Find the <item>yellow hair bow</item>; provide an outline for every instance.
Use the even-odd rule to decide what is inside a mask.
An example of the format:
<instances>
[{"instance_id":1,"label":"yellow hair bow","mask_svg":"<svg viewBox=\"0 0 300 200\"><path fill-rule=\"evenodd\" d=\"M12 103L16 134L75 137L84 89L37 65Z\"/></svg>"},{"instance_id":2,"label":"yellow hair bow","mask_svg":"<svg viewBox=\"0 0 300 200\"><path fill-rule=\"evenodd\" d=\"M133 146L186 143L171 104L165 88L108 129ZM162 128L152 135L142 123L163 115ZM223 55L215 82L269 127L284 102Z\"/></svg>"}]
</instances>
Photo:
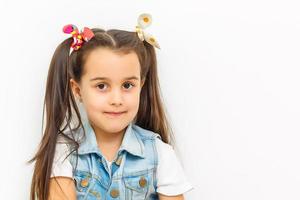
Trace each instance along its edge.
<instances>
[{"instance_id":1,"label":"yellow hair bow","mask_svg":"<svg viewBox=\"0 0 300 200\"><path fill-rule=\"evenodd\" d=\"M141 41L143 41L145 40L150 44L160 49L160 47L156 40L152 35L145 32L144 33L144 29L150 26L152 22L152 18L150 14L144 13L138 17L138 24L135 29Z\"/></svg>"}]
</instances>

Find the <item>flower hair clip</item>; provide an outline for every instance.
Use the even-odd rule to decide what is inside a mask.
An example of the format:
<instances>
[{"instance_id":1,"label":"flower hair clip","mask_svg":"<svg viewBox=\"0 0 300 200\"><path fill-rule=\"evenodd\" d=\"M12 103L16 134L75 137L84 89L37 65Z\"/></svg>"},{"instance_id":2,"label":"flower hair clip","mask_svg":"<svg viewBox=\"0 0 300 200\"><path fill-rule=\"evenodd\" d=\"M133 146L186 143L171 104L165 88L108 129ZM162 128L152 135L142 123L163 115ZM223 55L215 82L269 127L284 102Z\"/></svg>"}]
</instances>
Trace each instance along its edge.
<instances>
[{"instance_id":1,"label":"flower hair clip","mask_svg":"<svg viewBox=\"0 0 300 200\"><path fill-rule=\"evenodd\" d=\"M94 37L94 34L90 28L84 27L83 31L78 32L80 31L78 29L75 25L71 24L70 24L63 26L63 32L67 34L71 34L73 38L73 41L71 45L70 54L74 51L72 50L78 50L82 46L84 42L87 42Z\"/></svg>"},{"instance_id":2,"label":"flower hair clip","mask_svg":"<svg viewBox=\"0 0 300 200\"><path fill-rule=\"evenodd\" d=\"M151 35L145 32L144 29L148 27L152 24L152 16L150 14L144 13L139 16L137 22L138 20L138 25L136 26L135 30L137 33L141 41L147 40L146 41L153 46L158 47L156 48L160 49L160 47L155 38Z\"/></svg>"}]
</instances>

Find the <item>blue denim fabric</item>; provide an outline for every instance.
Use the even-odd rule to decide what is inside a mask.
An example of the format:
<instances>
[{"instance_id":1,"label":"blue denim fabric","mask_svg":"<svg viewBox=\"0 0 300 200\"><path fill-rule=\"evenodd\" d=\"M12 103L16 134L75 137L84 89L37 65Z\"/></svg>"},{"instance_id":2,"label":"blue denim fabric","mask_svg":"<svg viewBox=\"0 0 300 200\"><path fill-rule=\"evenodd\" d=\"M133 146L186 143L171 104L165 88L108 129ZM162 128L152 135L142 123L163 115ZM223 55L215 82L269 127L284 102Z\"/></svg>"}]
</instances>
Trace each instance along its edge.
<instances>
[{"instance_id":1,"label":"blue denim fabric","mask_svg":"<svg viewBox=\"0 0 300 200\"><path fill-rule=\"evenodd\" d=\"M76 170L73 171L73 177L76 183L77 197L78 200L93 200L97 199L114 200L141 200L145 199L153 200L158 199L156 189L157 149L156 151L155 138L157 137L161 139L160 135L154 132L142 128L131 122L126 129L122 143L114 160L112 163L112 167L109 171L105 158L98 147L94 131L89 123L85 123L84 127L86 131L86 135L78 150L78 164ZM74 169L76 164L75 152L73 152L70 157L70 161ZM78 132L83 133L82 127Z\"/></svg>"}]
</instances>

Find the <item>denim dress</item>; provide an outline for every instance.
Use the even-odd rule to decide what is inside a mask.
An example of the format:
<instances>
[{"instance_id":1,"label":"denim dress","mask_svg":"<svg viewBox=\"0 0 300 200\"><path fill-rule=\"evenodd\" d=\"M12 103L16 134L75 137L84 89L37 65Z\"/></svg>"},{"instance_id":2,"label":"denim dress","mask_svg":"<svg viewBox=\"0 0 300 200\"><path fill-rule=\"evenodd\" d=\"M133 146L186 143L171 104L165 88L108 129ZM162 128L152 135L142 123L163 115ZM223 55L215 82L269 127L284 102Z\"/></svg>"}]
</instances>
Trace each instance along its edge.
<instances>
[{"instance_id":1,"label":"denim dress","mask_svg":"<svg viewBox=\"0 0 300 200\"><path fill-rule=\"evenodd\" d=\"M136 125L132 122L127 126L122 143L111 165L111 169L109 169L105 158L98 147L94 131L87 121L84 125L86 136L80 144L78 151L77 169L75 169L76 162L75 151L70 156L70 162L73 168L73 177L75 181L77 196L78 200L132 200L154 200L159 198L156 192L156 186L157 182L156 178L156 174L158 158L155 142L156 137L161 138L159 134L142 128ZM83 133L82 127L79 131L79 135Z\"/></svg>"}]
</instances>

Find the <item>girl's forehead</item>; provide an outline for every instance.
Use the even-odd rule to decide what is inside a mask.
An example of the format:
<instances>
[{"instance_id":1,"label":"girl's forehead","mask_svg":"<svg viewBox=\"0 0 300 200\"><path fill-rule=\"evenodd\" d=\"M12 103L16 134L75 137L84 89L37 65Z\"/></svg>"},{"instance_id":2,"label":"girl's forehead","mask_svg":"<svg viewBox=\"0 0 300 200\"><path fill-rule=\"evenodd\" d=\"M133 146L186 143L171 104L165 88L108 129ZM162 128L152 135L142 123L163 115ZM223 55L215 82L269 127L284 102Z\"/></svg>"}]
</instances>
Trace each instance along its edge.
<instances>
[{"instance_id":1,"label":"girl's forehead","mask_svg":"<svg viewBox=\"0 0 300 200\"><path fill-rule=\"evenodd\" d=\"M110 49L98 48L100 49L93 50L88 56L86 60L84 68L87 76L91 78L97 76L106 77L109 79L130 77L131 76L139 76L140 72L140 66L138 57L136 53L132 52L125 54L116 53Z\"/></svg>"}]
</instances>

